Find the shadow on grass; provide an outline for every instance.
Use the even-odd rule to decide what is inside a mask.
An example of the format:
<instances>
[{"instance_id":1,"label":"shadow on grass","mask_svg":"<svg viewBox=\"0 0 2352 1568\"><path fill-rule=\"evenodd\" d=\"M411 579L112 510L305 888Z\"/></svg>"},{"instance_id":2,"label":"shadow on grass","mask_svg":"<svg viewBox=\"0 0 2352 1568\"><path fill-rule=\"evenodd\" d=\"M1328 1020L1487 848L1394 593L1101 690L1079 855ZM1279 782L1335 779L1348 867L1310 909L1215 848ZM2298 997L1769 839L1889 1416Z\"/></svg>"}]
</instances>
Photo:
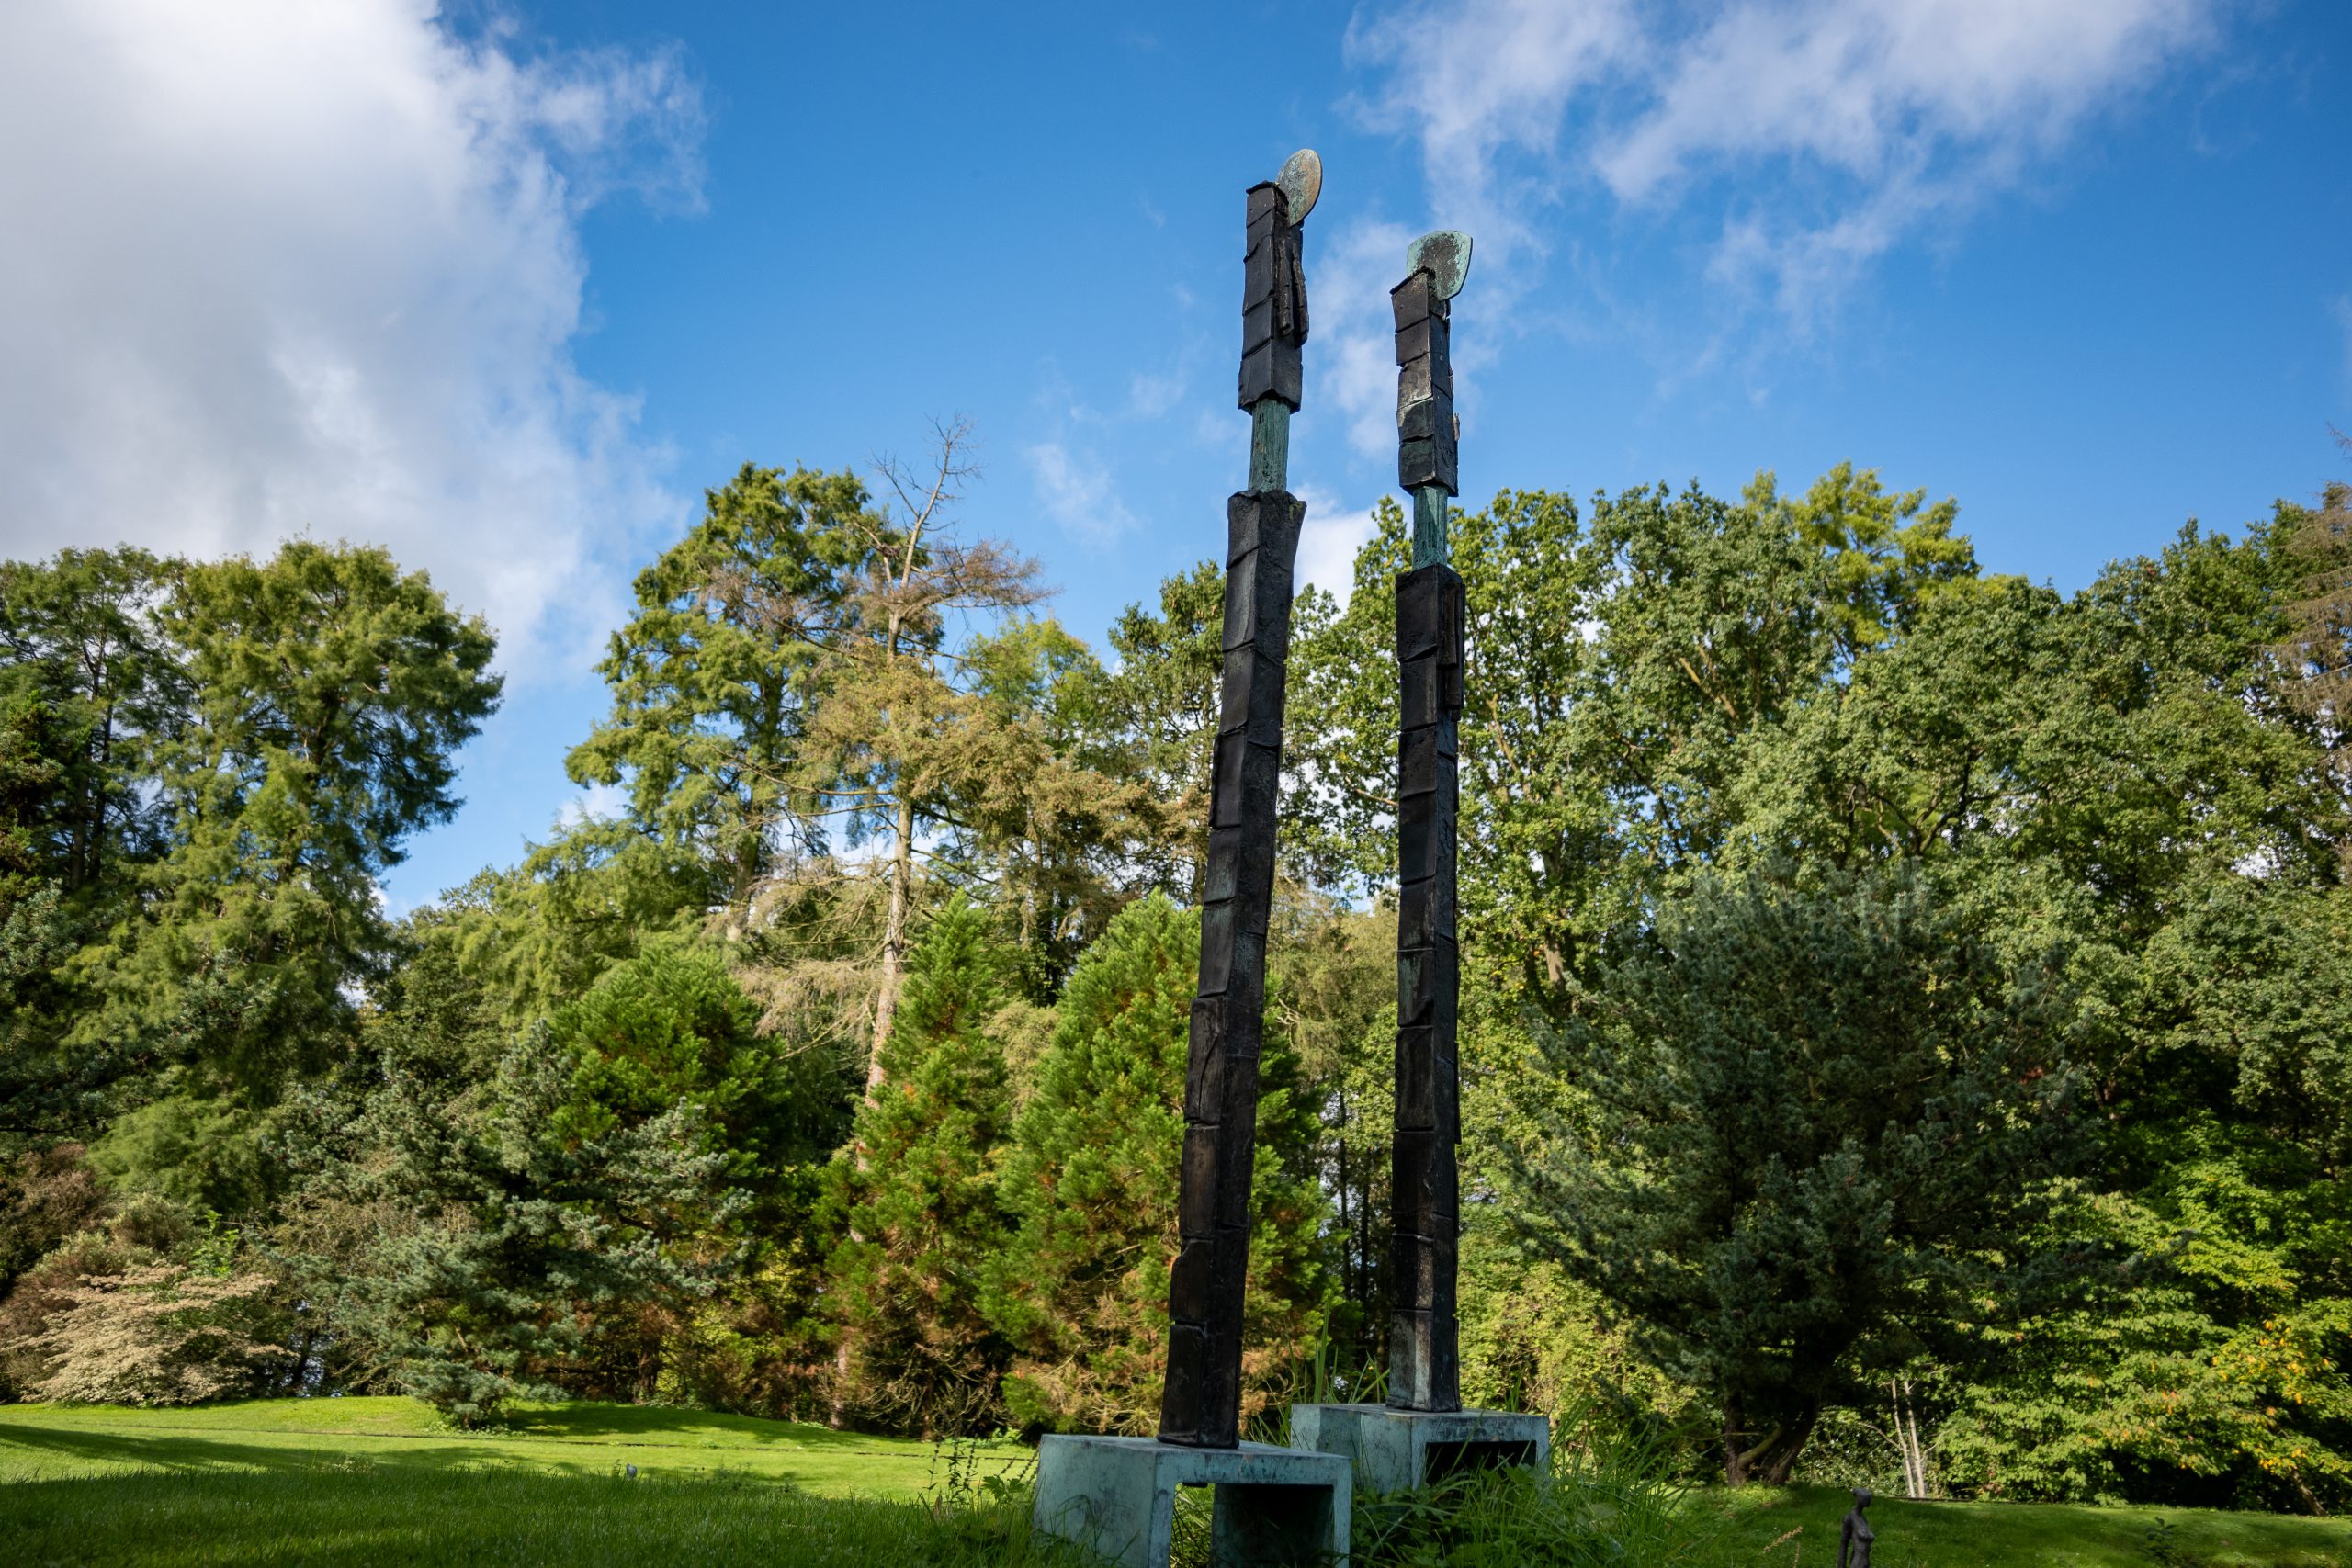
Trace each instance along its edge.
<instances>
[{"instance_id":1,"label":"shadow on grass","mask_svg":"<svg viewBox=\"0 0 2352 1568\"><path fill-rule=\"evenodd\" d=\"M1871 1510L1877 1539L1873 1561L1895 1568L2154 1568L2164 1560L2150 1548L2150 1530L2162 1519L2176 1561L2208 1568L2352 1568L2352 1524L2327 1518L2158 1506L2096 1506L2013 1502L1915 1502L1881 1497ZM1717 1555L1702 1558L1712 1568L1788 1568L1835 1561L1840 1520L1851 1499L1842 1489L1805 1486L1710 1493L1702 1501L1721 1513L1726 1526Z\"/></svg>"},{"instance_id":2,"label":"shadow on grass","mask_svg":"<svg viewBox=\"0 0 2352 1568\"><path fill-rule=\"evenodd\" d=\"M815 1450L835 1449L846 1451L888 1445L915 1450L920 1445L807 1423L788 1422L688 1408L584 1403L553 1406L526 1406L511 1413L503 1429L506 1436L517 1438L589 1440L624 1438L636 1442L657 1443L665 1438L691 1438L697 1446L725 1446L729 1439L750 1445L783 1444Z\"/></svg>"},{"instance_id":3,"label":"shadow on grass","mask_svg":"<svg viewBox=\"0 0 2352 1568\"><path fill-rule=\"evenodd\" d=\"M455 1438L371 1448L363 1454L338 1455L317 1449L263 1443L243 1443L226 1438L138 1433L117 1437L83 1428L17 1422L0 1431L0 1449L12 1447L64 1460L174 1473L232 1472L292 1472L366 1467L424 1472L440 1472L511 1467L511 1459L494 1445Z\"/></svg>"},{"instance_id":4,"label":"shadow on grass","mask_svg":"<svg viewBox=\"0 0 2352 1568\"><path fill-rule=\"evenodd\" d=\"M736 1476L647 1479L540 1475L511 1469L450 1471L316 1466L265 1474L150 1473L0 1484L0 1559L12 1568L73 1564L93 1568L249 1568L254 1564L364 1562L368 1568L450 1568L462 1564L563 1568L643 1562L807 1568L1080 1568L1068 1548L1033 1536L1024 1497L947 1511L914 1504L811 1497L788 1485Z\"/></svg>"}]
</instances>

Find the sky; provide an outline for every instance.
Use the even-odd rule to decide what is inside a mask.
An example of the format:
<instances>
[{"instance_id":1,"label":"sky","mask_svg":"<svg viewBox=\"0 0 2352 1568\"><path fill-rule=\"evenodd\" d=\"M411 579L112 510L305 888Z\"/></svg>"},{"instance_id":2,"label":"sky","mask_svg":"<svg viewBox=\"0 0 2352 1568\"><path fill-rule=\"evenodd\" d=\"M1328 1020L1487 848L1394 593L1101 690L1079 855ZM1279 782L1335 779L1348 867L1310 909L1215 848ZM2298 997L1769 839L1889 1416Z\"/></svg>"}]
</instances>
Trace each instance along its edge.
<instances>
[{"instance_id":1,"label":"sky","mask_svg":"<svg viewBox=\"0 0 2352 1568\"><path fill-rule=\"evenodd\" d=\"M2330 426L2352 429L2351 8L2338 0L1550 0L1032 6L384 0L14 0L0 8L0 551L19 559L120 540L190 556L266 551L293 536L382 544L498 629L506 699L462 759L463 807L384 878L390 907L405 911L608 801L569 782L561 762L607 705L594 666L645 565L743 461L836 469L923 457L933 421L969 418L986 465L961 523L1034 555L1060 592L1049 610L1087 639L1222 542L1224 496L1245 481L1248 417L1234 407L1243 190L1313 146L1326 178L1305 237L1312 326L1290 476L1310 507L1300 570L1337 592L1394 472L1393 372L1383 298L1419 232L1464 229L1476 251L1454 318L1464 504L1512 487L1588 493L1661 481L1733 494L1761 468L1797 487L1846 458L1959 505L1985 567L2075 589L2111 559L2157 548L2188 519L2234 527L2347 472Z\"/></svg>"}]
</instances>

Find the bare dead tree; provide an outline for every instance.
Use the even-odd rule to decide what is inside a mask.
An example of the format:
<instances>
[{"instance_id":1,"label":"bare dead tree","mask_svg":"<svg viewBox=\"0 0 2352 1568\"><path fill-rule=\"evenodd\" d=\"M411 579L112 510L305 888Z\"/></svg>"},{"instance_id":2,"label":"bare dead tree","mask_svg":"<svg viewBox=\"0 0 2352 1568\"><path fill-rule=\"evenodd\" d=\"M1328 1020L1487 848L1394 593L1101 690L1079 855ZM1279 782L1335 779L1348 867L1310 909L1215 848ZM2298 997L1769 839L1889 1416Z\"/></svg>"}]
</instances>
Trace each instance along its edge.
<instances>
[{"instance_id":1,"label":"bare dead tree","mask_svg":"<svg viewBox=\"0 0 2352 1568\"><path fill-rule=\"evenodd\" d=\"M950 612L1023 608L1045 597L1036 565L993 540L964 541L953 537L954 512L980 471L969 419L934 422L931 463L921 475L891 455L876 457L874 473L890 498L891 532L874 538L863 611L878 626L879 643L866 649L870 673L888 695L899 695L901 665L921 660L917 681L944 682L935 660L955 658L944 645L944 619ZM867 1088L869 1103L881 1080L883 1047L894 1021L904 967L921 790L908 771L915 758L879 756L868 799L888 810L888 903Z\"/></svg>"}]
</instances>

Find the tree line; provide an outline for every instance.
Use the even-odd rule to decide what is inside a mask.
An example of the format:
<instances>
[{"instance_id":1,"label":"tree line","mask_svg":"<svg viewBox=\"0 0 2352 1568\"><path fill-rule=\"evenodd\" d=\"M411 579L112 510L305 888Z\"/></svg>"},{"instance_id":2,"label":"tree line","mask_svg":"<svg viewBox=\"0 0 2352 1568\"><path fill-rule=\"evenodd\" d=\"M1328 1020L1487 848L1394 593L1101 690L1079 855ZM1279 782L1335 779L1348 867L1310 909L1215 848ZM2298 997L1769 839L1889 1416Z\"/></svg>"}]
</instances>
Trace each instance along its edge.
<instances>
[{"instance_id":1,"label":"tree line","mask_svg":"<svg viewBox=\"0 0 2352 1568\"><path fill-rule=\"evenodd\" d=\"M12 1398L179 1402L247 1394L406 1390L473 1424L536 1397L685 1403L910 1433L1150 1428L1156 1415L1223 613L1215 563L1170 578L1092 648L1053 620L1036 565L958 525L968 434L945 431L933 466L859 476L745 465L640 576L600 667L612 704L565 765L617 803L395 920L377 880L457 804L455 758L498 703L492 633L379 549L295 541L266 560L198 562L94 548L0 569L0 1384ZM2346 1201L2352 820L2342 714L2352 587L2344 488L2229 534L2188 526L2070 594L1981 570L1955 508L1843 464L1804 491L1506 491L1454 526L1471 618L1462 738L1464 1397L1650 1427L1731 1483L1834 1478L1972 1495L2335 1508L2352 1493L2352 1208ZM1245 1364L1253 1416L1308 1392L1376 1397L1388 1313L1386 1185L1394 1021L1394 580L1408 551L1402 512L1384 502L1345 601L1310 588L1297 604Z\"/></svg>"}]
</instances>

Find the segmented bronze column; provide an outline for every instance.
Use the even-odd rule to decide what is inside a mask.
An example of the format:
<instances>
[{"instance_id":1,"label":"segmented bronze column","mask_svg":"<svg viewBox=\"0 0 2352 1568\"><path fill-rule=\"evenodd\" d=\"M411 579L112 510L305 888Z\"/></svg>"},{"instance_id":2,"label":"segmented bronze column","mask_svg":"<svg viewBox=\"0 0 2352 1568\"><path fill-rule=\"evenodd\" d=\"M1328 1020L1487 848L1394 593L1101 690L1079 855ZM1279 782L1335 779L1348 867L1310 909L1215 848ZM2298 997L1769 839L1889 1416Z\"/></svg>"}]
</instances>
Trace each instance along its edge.
<instances>
[{"instance_id":1,"label":"segmented bronze column","mask_svg":"<svg viewBox=\"0 0 2352 1568\"><path fill-rule=\"evenodd\" d=\"M1223 630L1223 689L1211 784L1211 819L1197 994L1191 1014L1179 1218L1180 1246L1170 1278L1169 1348L1159 1438L1196 1447L1236 1447L1239 1434L1239 1381L1264 987L1265 943L1272 901L1294 565L1305 505L1286 491L1287 421L1301 399L1301 348L1308 325L1298 225L1319 190L1319 162L1310 151L1293 156L1278 179L1247 193L1244 322L1238 403L1253 414L1250 489L1229 498Z\"/></svg>"},{"instance_id":2,"label":"segmented bronze column","mask_svg":"<svg viewBox=\"0 0 2352 1568\"><path fill-rule=\"evenodd\" d=\"M1468 241L1451 233L1426 237L1411 249L1412 274L1392 292L1399 378L1399 480L1415 498L1414 569L1396 580L1401 707L1397 807L1399 847L1398 1020L1393 1159L1393 1306L1388 1404L1411 1411L1459 1410L1457 1316L1459 1076L1456 1051L1459 962L1456 925L1457 722L1463 700L1464 602L1462 580L1447 563L1446 502L1457 492L1457 442L1450 359L1450 300L1467 267Z\"/></svg>"}]
</instances>

